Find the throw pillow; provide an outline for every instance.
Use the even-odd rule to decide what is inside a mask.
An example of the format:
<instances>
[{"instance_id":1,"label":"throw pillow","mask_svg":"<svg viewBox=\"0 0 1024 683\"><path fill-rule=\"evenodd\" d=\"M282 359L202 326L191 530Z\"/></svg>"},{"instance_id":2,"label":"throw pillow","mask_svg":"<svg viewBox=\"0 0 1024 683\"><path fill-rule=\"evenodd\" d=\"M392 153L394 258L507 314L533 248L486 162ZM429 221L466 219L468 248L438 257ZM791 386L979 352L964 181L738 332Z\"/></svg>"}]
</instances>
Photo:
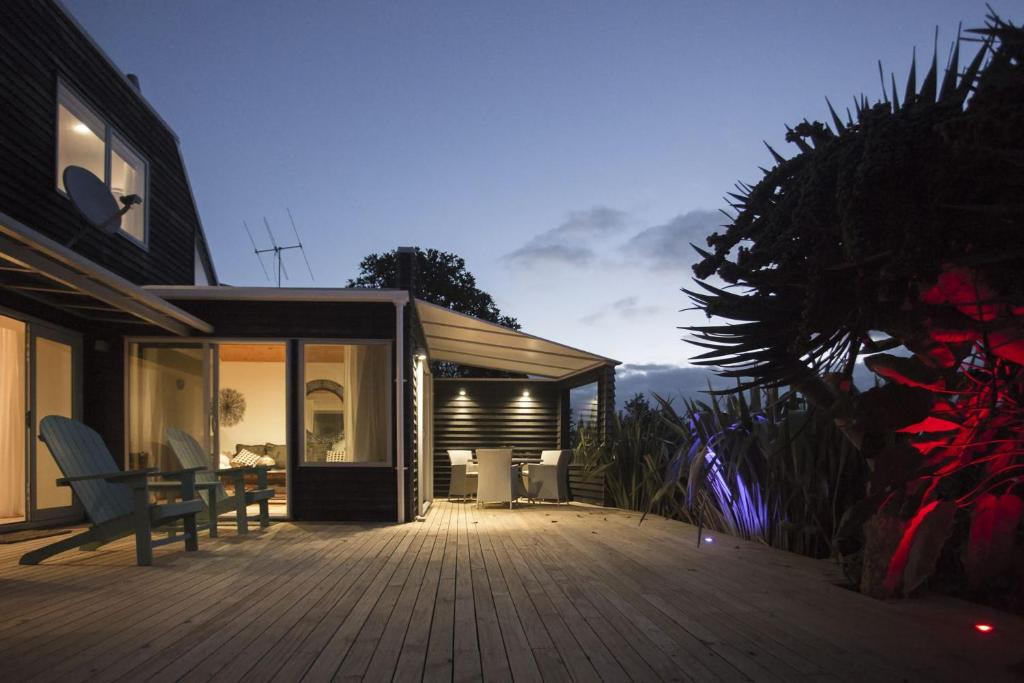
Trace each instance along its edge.
<instances>
[{"instance_id":1,"label":"throw pillow","mask_svg":"<svg viewBox=\"0 0 1024 683\"><path fill-rule=\"evenodd\" d=\"M231 467L251 467L257 465L262 456L247 449L243 448L231 459Z\"/></svg>"}]
</instances>

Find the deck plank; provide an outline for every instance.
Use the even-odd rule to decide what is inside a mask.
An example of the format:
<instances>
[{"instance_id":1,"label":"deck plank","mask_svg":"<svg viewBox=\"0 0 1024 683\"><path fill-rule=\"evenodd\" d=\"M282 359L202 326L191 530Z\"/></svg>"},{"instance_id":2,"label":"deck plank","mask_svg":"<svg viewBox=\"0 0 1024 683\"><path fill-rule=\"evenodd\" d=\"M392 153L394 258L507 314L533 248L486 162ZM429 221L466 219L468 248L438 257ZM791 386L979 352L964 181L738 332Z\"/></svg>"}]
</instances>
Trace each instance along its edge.
<instances>
[{"instance_id":1,"label":"deck plank","mask_svg":"<svg viewBox=\"0 0 1024 683\"><path fill-rule=\"evenodd\" d=\"M245 536L202 537L199 553L186 553L177 544L157 548L153 567L136 567L131 538L89 552L70 551L32 568L15 564L22 554L54 539L29 540L0 550L0 648L6 679L72 682L125 680L178 681L413 680L618 681L641 680L745 681L749 680L882 681L1008 680L1023 659L1024 619L944 597L881 603L835 585L835 573L827 564L716 534L715 543L696 548L694 527L658 518L640 519L636 513L578 505L522 505L512 510L436 500L424 522L405 525L275 523L270 529ZM979 637L971 627L982 620L997 624L995 633Z\"/></svg>"}]
</instances>

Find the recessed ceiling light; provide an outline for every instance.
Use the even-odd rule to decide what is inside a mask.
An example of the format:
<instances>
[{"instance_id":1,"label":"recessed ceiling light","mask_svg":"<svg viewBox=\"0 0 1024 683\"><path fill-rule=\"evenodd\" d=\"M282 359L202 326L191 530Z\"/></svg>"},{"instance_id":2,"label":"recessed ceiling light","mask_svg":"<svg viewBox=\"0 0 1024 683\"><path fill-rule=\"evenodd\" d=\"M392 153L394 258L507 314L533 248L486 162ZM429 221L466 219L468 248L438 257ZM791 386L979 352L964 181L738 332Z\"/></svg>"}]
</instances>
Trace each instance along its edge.
<instances>
[{"instance_id":1,"label":"recessed ceiling light","mask_svg":"<svg viewBox=\"0 0 1024 683\"><path fill-rule=\"evenodd\" d=\"M466 390L464 389L459 389L458 395L461 396L466 396Z\"/></svg>"},{"instance_id":2,"label":"recessed ceiling light","mask_svg":"<svg viewBox=\"0 0 1024 683\"><path fill-rule=\"evenodd\" d=\"M77 122L71 127L75 132L81 134L91 134L92 132L90 128L85 124L81 122Z\"/></svg>"}]
</instances>

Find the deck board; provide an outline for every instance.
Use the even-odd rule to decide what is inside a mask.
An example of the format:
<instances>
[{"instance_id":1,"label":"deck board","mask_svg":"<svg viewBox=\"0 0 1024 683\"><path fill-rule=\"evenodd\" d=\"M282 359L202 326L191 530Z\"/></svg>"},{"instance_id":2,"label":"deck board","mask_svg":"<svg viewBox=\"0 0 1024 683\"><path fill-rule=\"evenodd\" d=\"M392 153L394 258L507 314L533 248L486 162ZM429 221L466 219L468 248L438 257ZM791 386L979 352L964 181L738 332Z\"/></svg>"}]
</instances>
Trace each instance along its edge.
<instances>
[{"instance_id":1,"label":"deck board","mask_svg":"<svg viewBox=\"0 0 1024 683\"><path fill-rule=\"evenodd\" d=\"M228 528L218 540L202 536L199 553L185 553L177 544L158 548L153 567L136 567L130 538L91 552L71 551L32 568L16 565L19 555L55 539L38 539L2 548L0 559L0 651L9 680L72 681L150 680L155 681L389 680L408 681L709 681L1016 680L1023 665L1024 619L944 597L882 603L837 586L837 572L828 564L715 534L715 542L696 548L694 527L658 518L641 521L636 513L578 505L531 505L512 510L438 501L422 524L278 524L239 538ZM996 624L996 632L981 636L971 628L977 620Z\"/></svg>"}]
</instances>

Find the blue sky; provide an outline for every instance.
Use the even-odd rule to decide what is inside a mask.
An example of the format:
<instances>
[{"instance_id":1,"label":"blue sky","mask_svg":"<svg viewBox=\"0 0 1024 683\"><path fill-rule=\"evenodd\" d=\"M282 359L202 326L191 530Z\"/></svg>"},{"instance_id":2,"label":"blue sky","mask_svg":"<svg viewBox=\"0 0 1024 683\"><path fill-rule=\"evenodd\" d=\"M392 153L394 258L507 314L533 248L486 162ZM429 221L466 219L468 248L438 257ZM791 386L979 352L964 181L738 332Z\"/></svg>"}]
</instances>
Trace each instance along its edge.
<instances>
[{"instance_id":1,"label":"blue sky","mask_svg":"<svg viewBox=\"0 0 1024 683\"><path fill-rule=\"evenodd\" d=\"M459 252L504 311L519 318L528 331L665 373L692 355L678 326L699 321L678 289L689 283L689 247L721 222L715 212L736 180L754 181L770 159L762 140L788 155L784 124L828 116L824 97L845 108L855 94L879 95L878 60L903 83L913 47L929 58L936 25L942 59L962 20L966 29L983 23L983 2L942 0L771 2L318 2L65 0L66 5L122 69L140 75L143 92L179 135L221 280L234 284L266 284L241 225L268 219L281 236L289 236L286 209L291 208L307 246L318 285L343 285L363 255L406 244ZM297 254L288 262L294 285L310 284ZM994 0L994 8L1009 14L1014 4Z\"/></svg>"}]
</instances>

